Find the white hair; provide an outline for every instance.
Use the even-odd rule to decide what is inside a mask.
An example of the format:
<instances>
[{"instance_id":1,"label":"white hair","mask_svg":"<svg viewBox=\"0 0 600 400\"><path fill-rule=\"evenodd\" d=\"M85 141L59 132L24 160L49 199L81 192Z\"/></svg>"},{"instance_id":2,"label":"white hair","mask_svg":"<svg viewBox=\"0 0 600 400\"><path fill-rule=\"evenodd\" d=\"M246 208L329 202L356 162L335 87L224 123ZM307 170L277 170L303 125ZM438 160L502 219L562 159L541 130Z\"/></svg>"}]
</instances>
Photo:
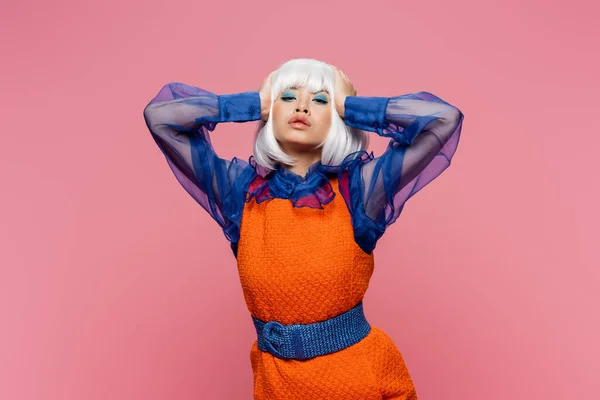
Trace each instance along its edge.
<instances>
[{"instance_id":1,"label":"white hair","mask_svg":"<svg viewBox=\"0 0 600 400\"><path fill-rule=\"evenodd\" d=\"M368 132L347 126L337 112L334 100L334 71L327 63L312 59L293 59L281 65L273 75L271 85L271 103L268 121L260 121L256 135L254 146L254 156L256 163L269 169L276 169L279 162L294 166L296 160L285 153L274 136L272 119L273 103L283 91L293 86L301 86L312 92L324 90L329 91L332 116L331 127L324 141L315 148L322 148L321 164L335 166L341 164L345 157L354 152L367 149L369 142L369 136Z\"/></svg>"}]
</instances>

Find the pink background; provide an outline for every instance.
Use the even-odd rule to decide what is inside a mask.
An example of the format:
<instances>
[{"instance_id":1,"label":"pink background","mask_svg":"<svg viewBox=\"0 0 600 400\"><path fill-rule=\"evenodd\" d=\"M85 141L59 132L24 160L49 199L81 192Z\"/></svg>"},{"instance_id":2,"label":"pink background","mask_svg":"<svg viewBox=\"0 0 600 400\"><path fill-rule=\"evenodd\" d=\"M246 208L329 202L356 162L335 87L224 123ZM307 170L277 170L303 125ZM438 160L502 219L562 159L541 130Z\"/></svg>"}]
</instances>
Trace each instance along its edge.
<instances>
[{"instance_id":1,"label":"pink background","mask_svg":"<svg viewBox=\"0 0 600 400\"><path fill-rule=\"evenodd\" d=\"M206 399L252 398L252 377L249 354L255 334L238 279L235 260L220 228L178 184L144 124L142 109L166 82L181 81L221 94L257 90L266 74L290 58L312 57L336 64L348 74L362 96L394 96L425 89L458 106L466 114L461 142L451 167L409 202L399 219L376 246L376 270L364 302L368 320L388 333L403 353L421 399L597 399L600 388L600 322L597 184L599 78L597 7L593 1L306 1L298 2L106 1L3 2L0 17L1 64L0 229L0 398L5 400ZM213 144L221 157L246 159L251 155L254 124L221 124L213 135ZM380 155L388 140L373 135L371 150Z\"/></svg>"}]
</instances>

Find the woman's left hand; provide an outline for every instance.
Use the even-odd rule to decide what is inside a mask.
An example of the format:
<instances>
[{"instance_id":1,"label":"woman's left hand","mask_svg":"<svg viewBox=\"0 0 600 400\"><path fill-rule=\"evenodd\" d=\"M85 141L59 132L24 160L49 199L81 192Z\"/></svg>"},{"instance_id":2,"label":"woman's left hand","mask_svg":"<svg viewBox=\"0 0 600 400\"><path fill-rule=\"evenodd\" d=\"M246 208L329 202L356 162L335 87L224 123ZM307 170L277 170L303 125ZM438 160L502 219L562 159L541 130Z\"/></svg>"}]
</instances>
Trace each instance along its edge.
<instances>
[{"instance_id":1,"label":"woman's left hand","mask_svg":"<svg viewBox=\"0 0 600 400\"><path fill-rule=\"evenodd\" d=\"M344 106L345 100L347 96L354 96L358 95L356 90L345 73L333 65L329 64L334 71L335 76L334 89L334 100L337 111L340 117L344 118Z\"/></svg>"}]
</instances>

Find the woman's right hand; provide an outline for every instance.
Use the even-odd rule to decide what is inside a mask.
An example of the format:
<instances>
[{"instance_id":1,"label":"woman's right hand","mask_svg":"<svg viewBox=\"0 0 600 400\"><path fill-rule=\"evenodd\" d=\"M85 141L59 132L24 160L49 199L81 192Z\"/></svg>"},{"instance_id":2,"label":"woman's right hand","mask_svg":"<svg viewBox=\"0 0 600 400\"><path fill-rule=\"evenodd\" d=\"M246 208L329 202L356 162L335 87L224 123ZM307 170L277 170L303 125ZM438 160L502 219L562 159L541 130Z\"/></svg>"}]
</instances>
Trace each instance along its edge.
<instances>
[{"instance_id":1,"label":"woman's right hand","mask_svg":"<svg viewBox=\"0 0 600 400\"><path fill-rule=\"evenodd\" d=\"M271 89L272 77L275 71L272 71L263 82L259 90L260 99L261 105L261 120L267 121L269 117L269 113L272 101L271 96Z\"/></svg>"}]
</instances>

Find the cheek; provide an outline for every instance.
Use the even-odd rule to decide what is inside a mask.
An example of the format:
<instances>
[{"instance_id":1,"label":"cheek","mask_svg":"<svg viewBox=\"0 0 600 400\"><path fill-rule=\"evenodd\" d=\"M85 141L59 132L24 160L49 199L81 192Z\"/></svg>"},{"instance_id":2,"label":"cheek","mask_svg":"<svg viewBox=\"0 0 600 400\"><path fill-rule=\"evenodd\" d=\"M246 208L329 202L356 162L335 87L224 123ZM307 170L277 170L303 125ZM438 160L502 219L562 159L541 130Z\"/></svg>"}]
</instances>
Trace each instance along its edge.
<instances>
[{"instance_id":1,"label":"cheek","mask_svg":"<svg viewBox=\"0 0 600 400\"><path fill-rule=\"evenodd\" d=\"M282 130L285 130L287 123L286 111L285 106L277 103L274 103L271 117L273 125L275 135L278 136Z\"/></svg>"},{"instance_id":2,"label":"cheek","mask_svg":"<svg viewBox=\"0 0 600 400\"><path fill-rule=\"evenodd\" d=\"M281 103L275 103L273 106L272 115L273 113L272 117L274 122L277 123L281 122L285 117L286 113L285 106L280 104Z\"/></svg>"},{"instance_id":3,"label":"cheek","mask_svg":"<svg viewBox=\"0 0 600 400\"><path fill-rule=\"evenodd\" d=\"M319 120L320 120L320 124L325 128L329 128L331 124L332 120L332 116L330 111L328 110L324 110L321 114Z\"/></svg>"},{"instance_id":4,"label":"cheek","mask_svg":"<svg viewBox=\"0 0 600 400\"><path fill-rule=\"evenodd\" d=\"M280 113L280 108L278 104L276 103L274 103L272 109L272 113L271 118L275 120Z\"/></svg>"}]
</instances>

